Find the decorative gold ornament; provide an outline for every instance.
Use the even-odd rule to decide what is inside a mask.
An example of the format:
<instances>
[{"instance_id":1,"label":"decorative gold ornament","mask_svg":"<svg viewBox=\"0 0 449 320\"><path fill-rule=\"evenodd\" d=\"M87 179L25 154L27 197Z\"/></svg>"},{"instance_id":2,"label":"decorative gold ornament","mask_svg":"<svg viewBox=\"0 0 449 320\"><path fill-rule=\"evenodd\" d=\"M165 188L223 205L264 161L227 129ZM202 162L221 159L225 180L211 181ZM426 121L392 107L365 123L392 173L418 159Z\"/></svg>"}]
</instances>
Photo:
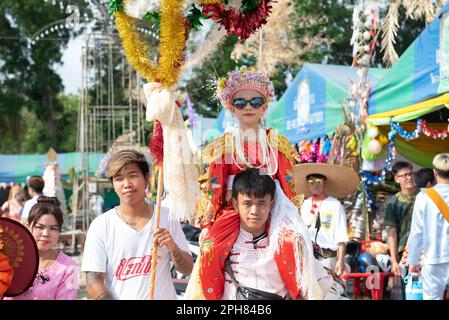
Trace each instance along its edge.
<instances>
[{"instance_id":1,"label":"decorative gold ornament","mask_svg":"<svg viewBox=\"0 0 449 320\"><path fill-rule=\"evenodd\" d=\"M138 73L149 82L160 82L163 87L170 87L178 81L180 73L180 68L184 59L184 52L186 40L186 21L183 14L183 0L162 0L161 5L161 25L160 44L159 63L155 64L149 59L147 47L140 39L135 25L136 19L128 16L122 12L116 12L115 15L117 28L125 51L125 54L129 62Z\"/></svg>"}]
</instances>

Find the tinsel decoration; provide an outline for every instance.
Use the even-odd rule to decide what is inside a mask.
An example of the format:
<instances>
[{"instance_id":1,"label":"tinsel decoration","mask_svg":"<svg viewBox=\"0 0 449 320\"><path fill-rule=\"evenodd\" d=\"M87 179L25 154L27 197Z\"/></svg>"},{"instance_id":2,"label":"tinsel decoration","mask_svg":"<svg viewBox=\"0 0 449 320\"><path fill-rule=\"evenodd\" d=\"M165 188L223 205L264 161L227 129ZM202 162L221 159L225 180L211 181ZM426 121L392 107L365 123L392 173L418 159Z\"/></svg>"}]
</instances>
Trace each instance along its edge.
<instances>
[{"instance_id":1,"label":"tinsel decoration","mask_svg":"<svg viewBox=\"0 0 449 320\"><path fill-rule=\"evenodd\" d=\"M164 142L163 135L163 129L161 124L159 121L155 120L153 130L152 137L149 148L150 149L150 153L155 165L160 166L162 165L163 161L163 146Z\"/></svg>"},{"instance_id":2,"label":"tinsel decoration","mask_svg":"<svg viewBox=\"0 0 449 320\"><path fill-rule=\"evenodd\" d=\"M434 139L446 139L449 135L449 126L448 124L448 129L440 130L442 131L434 130L432 129L427 126L427 122L424 120L422 120L421 123L421 132L425 135Z\"/></svg>"},{"instance_id":3,"label":"tinsel decoration","mask_svg":"<svg viewBox=\"0 0 449 320\"><path fill-rule=\"evenodd\" d=\"M156 77L157 68L155 64L148 58L147 54L148 50L145 44L139 38L138 33L135 27L136 19L128 16L122 12L115 12L115 21L119 35L122 40L122 45L129 63L139 74L149 82L154 82Z\"/></svg>"},{"instance_id":4,"label":"tinsel decoration","mask_svg":"<svg viewBox=\"0 0 449 320\"><path fill-rule=\"evenodd\" d=\"M126 0L124 10L127 15L137 19L140 19L144 17L147 12L151 12L158 11L160 3L160 1L158 0Z\"/></svg>"},{"instance_id":5,"label":"tinsel decoration","mask_svg":"<svg viewBox=\"0 0 449 320\"><path fill-rule=\"evenodd\" d=\"M260 0L245 0L247 1L242 1L242 10L243 12L247 12L255 9L257 6Z\"/></svg>"},{"instance_id":6,"label":"tinsel decoration","mask_svg":"<svg viewBox=\"0 0 449 320\"><path fill-rule=\"evenodd\" d=\"M211 30L205 38L204 41L197 44L199 49L192 54L186 58L186 62L181 69L181 74L187 70L197 66L199 64L203 63L208 57L224 40L226 36L226 31L222 28L220 29L219 25L214 25Z\"/></svg>"},{"instance_id":7,"label":"tinsel decoration","mask_svg":"<svg viewBox=\"0 0 449 320\"><path fill-rule=\"evenodd\" d=\"M391 128L395 130L397 134L401 136L403 138L408 141L412 140L416 140L418 138L421 131L421 121L423 121L419 119L417 120L416 129L413 131L407 131L402 128L399 123L393 121L392 120L390 124Z\"/></svg>"},{"instance_id":8,"label":"tinsel decoration","mask_svg":"<svg viewBox=\"0 0 449 320\"><path fill-rule=\"evenodd\" d=\"M183 13L183 0L163 0L161 3L161 23L160 46L160 51L159 66L157 75L157 79L162 83L164 87L169 87L173 85L178 81L180 74L180 67L184 58L184 52L187 33L185 20Z\"/></svg>"},{"instance_id":9,"label":"tinsel decoration","mask_svg":"<svg viewBox=\"0 0 449 320\"><path fill-rule=\"evenodd\" d=\"M109 14L112 15L118 12L122 11L123 7L123 0L109 0L108 11Z\"/></svg>"},{"instance_id":10,"label":"tinsel decoration","mask_svg":"<svg viewBox=\"0 0 449 320\"><path fill-rule=\"evenodd\" d=\"M219 3L219 0L201 0L201 4L206 5L211 5Z\"/></svg>"},{"instance_id":11,"label":"tinsel decoration","mask_svg":"<svg viewBox=\"0 0 449 320\"><path fill-rule=\"evenodd\" d=\"M201 19L204 18L203 12L194 5L196 4L192 4L192 6L188 12L187 19L188 20L190 25L190 29L197 31L202 27Z\"/></svg>"},{"instance_id":12,"label":"tinsel decoration","mask_svg":"<svg viewBox=\"0 0 449 320\"><path fill-rule=\"evenodd\" d=\"M224 3L209 4L208 6L203 0L203 12L205 16L215 21L225 28L228 35L235 34L240 39L245 40L255 31L267 22L267 18L270 14L272 9L271 4L272 0L260 0L256 7L254 9L247 12L242 12L234 8L226 9Z\"/></svg>"},{"instance_id":13,"label":"tinsel decoration","mask_svg":"<svg viewBox=\"0 0 449 320\"><path fill-rule=\"evenodd\" d=\"M161 12L160 17L161 23L159 65L157 65L150 60L147 54L147 48L141 40L135 27L136 20L122 12L115 12L116 24L125 52L125 54L129 62L137 72L149 82L153 82L157 81L162 83L164 87L169 87L177 82L180 74L180 66L183 61L186 36L186 25L183 13L184 0L163 0L161 3Z\"/></svg>"}]
</instances>

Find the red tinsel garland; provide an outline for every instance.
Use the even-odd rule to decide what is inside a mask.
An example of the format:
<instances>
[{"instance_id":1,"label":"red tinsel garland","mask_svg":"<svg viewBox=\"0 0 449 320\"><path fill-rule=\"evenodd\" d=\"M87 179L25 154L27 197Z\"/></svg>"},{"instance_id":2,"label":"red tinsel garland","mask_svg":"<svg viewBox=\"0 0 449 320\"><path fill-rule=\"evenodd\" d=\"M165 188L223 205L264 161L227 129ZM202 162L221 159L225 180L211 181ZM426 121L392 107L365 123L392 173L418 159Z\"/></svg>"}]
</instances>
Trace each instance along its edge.
<instances>
[{"instance_id":1,"label":"red tinsel garland","mask_svg":"<svg viewBox=\"0 0 449 320\"><path fill-rule=\"evenodd\" d=\"M153 158L154 164L159 165L163 164L163 142L164 144L163 135L163 131L161 123L155 119L154 124L152 138L149 146L150 150L151 157Z\"/></svg>"},{"instance_id":2,"label":"red tinsel garland","mask_svg":"<svg viewBox=\"0 0 449 320\"><path fill-rule=\"evenodd\" d=\"M233 33L237 35L237 37L243 40L249 38L251 34L267 22L266 20L271 12L272 7L270 4L274 0L260 0L260 1L256 8L246 13L243 13L232 8L226 10L223 3L219 3L211 5L202 5L203 9L203 14L223 26L227 31L228 36Z\"/></svg>"},{"instance_id":3,"label":"red tinsel garland","mask_svg":"<svg viewBox=\"0 0 449 320\"><path fill-rule=\"evenodd\" d=\"M449 135L449 131L448 129L440 130L442 131L434 130L432 129L427 127L427 122L424 120L422 120L421 123L421 130L426 136L431 137L434 139L446 139Z\"/></svg>"}]
</instances>

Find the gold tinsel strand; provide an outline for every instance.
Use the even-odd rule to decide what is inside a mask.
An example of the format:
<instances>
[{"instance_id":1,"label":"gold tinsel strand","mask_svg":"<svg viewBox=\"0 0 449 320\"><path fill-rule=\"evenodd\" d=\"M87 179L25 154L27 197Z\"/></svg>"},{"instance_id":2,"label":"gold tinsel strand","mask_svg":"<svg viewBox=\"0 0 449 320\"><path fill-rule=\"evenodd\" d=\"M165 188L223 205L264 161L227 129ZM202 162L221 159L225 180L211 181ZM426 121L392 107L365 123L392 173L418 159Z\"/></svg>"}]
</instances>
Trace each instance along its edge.
<instances>
[{"instance_id":1,"label":"gold tinsel strand","mask_svg":"<svg viewBox=\"0 0 449 320\"><path fill-rule=\"evenodd\" d=\"M163 0L161 3L160 54L158 75L157 77L164 87L169 87L177 82L180 74L180 68L183 62L186 39L186 25L183 13L183 0Z\"/></svg>"},{"instance_id":2,"label":"gold tinsel strand","mask_svg":"<svg viewBox=\"0 0 449 320\"><path fill-rule=\"evenodd\" d=\"M205 5L217 4L219 1L220 0L201 0L201 3Z\"/></svg>"},{"instance_id":3,"label":"gold tinsel strand","mask_svg":"<svg viewBox=\"0 0 449 320\"><path fill-rule=\"evenodd\" d=\"M135 19L126 15L124 12L115 12L115 20L119 35L122 40L122 45L129 63L139 74L149 82L154 82L156 79L157 68L147 56L148 51L146 45L139 39L138 32L135 28Z\"/></svg>"},{"instance_id":4,"label":"gold tinsel strand","mask_svg":"<svg viewBox=\"0 0 449 320\"><path fill-rule=\"evenodd\" d=\"M146 46L139 38L138 32L135 28L135 19L122 12L115 13L116 23L120 38L122 39L122 45L124 48L126 57L133 68L144 78L149 82L160 81L164 87L169 87L177 82L180 74L180 68L184 58L184 53L186 38L186 25L183 13L183 0L163 0L161 4L161 20L160 43L159 64L155 65L148 57L148 50Z\"/></svg>"}]
</instances>

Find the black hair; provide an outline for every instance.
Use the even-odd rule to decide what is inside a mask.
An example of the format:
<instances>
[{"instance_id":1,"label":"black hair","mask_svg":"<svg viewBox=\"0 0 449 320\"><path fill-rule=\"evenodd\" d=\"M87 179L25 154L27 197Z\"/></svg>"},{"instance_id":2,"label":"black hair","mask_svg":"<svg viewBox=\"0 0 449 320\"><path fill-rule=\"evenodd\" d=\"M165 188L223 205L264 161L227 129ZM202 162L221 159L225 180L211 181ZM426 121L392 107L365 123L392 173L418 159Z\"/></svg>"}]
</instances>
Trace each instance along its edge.
<instances>
[{"instance_id":1,"label":"black hair","mask_svg":"<svg viewBox=\"0 0 449 320\"><path fill-rule=\"evenodd\" d=\"M306 180L308 180L310 178L321 178L326 180L327 179L326 176L325 176L321 174L311 173L313 174L310 174L306 176Z\"/></svg>"},{"instance_id":2,"label":"black hair","mask_svg":"<svg viewBox=\"0 0 449 320\"><path fill-rule=\"evenodd\" d=\"M63 213L60 207L60 201L55 197L38 196L37 203L33 206L28 217L28 225L32 228L43 215L50 214L54 216L58 224L60 231L63 224Z\"/></svg>"},{"instance_id":3,"label":"black hair","mask_svg":"<svg viewBox=\"0 0 449 320\"><path fill-rule=\"evenodd\" d=\"M400 170L408 168L411 169L413 169L413 167L411 163L403 161L399 161L393 165L392 170L393 175L396 176L396 175Z\"/></svg>"},{"instance_id":4,"label":"black hair","mask_svg":"<svg viewBox=\"0 0 449 320\"><path fill-rule=\"evenodd\" d=\"M41 195L45 186L45 182L43 178L40 176L31 176L28 181L28 187L35 191L37 193Z\"/></svg>"},{"instance_id":5,"label":"black hair","mask_svg":"<svg viewBox=\"0 0 449 320\"><path fill-rule=\"evenodd\" d=\"M415 182L417 187L420 188L426 188L428 184L429 183L433 184L435 181L435 177L432 169L426 168L425 168L418 170L415 174Z\"/></svg>"},{"instance_id":6,"label":"black hair","mask_svg":"<svg viewBox=\"0 0 449 320\"><path fill-rule=\"evenodd\" d=\"M444 179L449 179L449 171L442 171L444 170L435 169L436 173L437 171L438 176Z\"/></svg>"},{"instance_id":7,"label":"black hair","mask_svg":"<svg viewBox=\"0 0 449 320\"><path fill-rule=\"evenodd\" d=\"M232 188L232 197L237 200L238 194L245 195L251 197L262 198L269 194L273 200L274 199L276 188L275 182L273 180L269 175L261 174L258 169L251 168L241 172L235 176Z\"/></svg>"},{"instance_id":8,"label":"black hair","mask_svg":"<svg viewBox=\"0 0 449 320\"><path fill-rule=\"evenodd\" d=\"M136 150L132 149L123 149L112 155L108 162L106 169L106 174L109 178L112 184L114 176L122 172L125 167L130 164L135 163L145 178L147 178L149 174L149 165L146 159L144 154Z\"/></svg>"}]
</instances>

